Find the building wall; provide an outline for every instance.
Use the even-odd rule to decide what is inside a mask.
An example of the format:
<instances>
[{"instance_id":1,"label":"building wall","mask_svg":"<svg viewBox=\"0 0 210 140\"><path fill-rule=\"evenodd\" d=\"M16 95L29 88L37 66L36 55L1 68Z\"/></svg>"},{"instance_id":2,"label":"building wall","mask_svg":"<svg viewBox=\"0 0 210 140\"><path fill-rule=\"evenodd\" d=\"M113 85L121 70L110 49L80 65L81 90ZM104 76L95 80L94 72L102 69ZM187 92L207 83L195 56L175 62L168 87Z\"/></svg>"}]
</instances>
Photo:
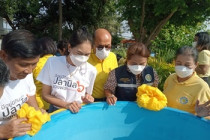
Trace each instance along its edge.
<instances>
[{"instance_id":1,"label":"building wall","mask_svg":"<svg viewBox=\"0 0 210 140\"><path fill-rule=\"evenodd\" d=\"M3 35L7 34L8 32L12 31L11 27L9 25L6 21L7 20L4 20L1 16L0 19L0 39L1 39Z\"/></svg>"}]
</instances>

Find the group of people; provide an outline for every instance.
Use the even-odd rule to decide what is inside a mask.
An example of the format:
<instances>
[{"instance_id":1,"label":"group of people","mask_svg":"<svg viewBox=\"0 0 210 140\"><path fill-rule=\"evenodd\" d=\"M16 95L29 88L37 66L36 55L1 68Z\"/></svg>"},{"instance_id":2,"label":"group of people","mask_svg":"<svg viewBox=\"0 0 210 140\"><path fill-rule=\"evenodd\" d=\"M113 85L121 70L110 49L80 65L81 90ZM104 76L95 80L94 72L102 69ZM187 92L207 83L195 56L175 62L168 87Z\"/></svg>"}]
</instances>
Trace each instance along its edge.
<instances>
[{"instance_id":1,"label":"group of people","mask_svg":"<svg viewBox=\"0 0 210 140\"><path fill-rule=\"evenodd\" d=\"M77 113L81 108L83 103L87 104L96 101L105 101L110 105L114 105L117 101L136 101L137 87L143 84L147 84L156 87L158 86L158 75L154 68L147 64L150 53L149 49L142 43L136 43L130 46L127 51L127 55L125 64L119 67L118 66L116 55L111 52L111 47L112 37L108 30L100 28L96 30L92 36L85 27L74 32L71 36L69 41L59 42L57 46L52 39L45 37L37 40L32 33L26 30L16 30L9 33L3 38L0 54L0 138L9 138L26 134L31 128L31 124L21 123L27 119L15 117L17 110L21 108L22 104L26 103L38 110L46 110L50 113L60 108L68 109L73 113ZM175 69L176 73L170 75L165 82L163 94L164 93L168 100L168 106L192 113L201 117L205 117L210 115L210 92L209 88L210 58L210 49L209 45L210 39L208 33L201 33L198 35L196 34L195 40L198 43L193 43L194 47L185 46L178 49L175 59Z\"/></svg>"}]
</instances>

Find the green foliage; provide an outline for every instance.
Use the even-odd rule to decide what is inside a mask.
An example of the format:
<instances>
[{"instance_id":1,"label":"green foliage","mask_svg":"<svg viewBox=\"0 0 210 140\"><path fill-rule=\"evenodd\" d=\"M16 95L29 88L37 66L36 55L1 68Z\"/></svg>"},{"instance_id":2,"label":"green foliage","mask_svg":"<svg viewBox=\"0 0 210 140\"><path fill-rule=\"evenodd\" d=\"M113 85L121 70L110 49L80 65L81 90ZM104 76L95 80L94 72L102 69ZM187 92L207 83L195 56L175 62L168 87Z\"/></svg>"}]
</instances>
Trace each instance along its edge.
<instances>
[{"instance_id":1,"label":"green foliage","mask_svg":"<svg viewBox=\"0 0 210 140\"><path fill-rule=\"evenodd\" d=\"M118 37L120 36L116 34L117 35L112 35L112 48L115 48L120 47L121 44L120 43L123 38L122 37Z\"/></svg>"},{"instance_id":2,"label":"green foliage","mask_svg":"<svg viewBox=\"0 0 210 140\"><path fill-rule=\"evenodd\" d=\"M144 30L143 39L144 37L143 42L147 42L146 41L153 31L157 28L162 28L161 26L157 26L158 24L163 25L165 24L161 21L167 19L165 18L171 14L169 13L173 14L171 18L169 18L169 22L177 27L184 26L196 26L199 22L201 23L208 19L210 14L210 0L190 0L192 1L186 0L119 0L118 3L118 11L122 14L122 18L123 20L127 20L130 27L131 31L137 41L140 37L140 27L142 20L142 9L143 1L145 1L145 8L144 6L145 11L144 16L145 16L143 26ZM159 30L156 30L157 35Z\"/></svg>"},{"instance_id":3,"label":"green foliage","mask_svg":"<svg viewBox=\"0 0 210 140\"><path fill-rule=\"evenodd\" d=\"M199 31L202 29L205 30L206 28L207 27L203 24L199 23L195 26L178 26L178 27L172 24L168 24L162 29L160 33L157 37L152 43L151 47L152 51L156 52L159 50L167 50L167 48L174 49L172 50L177 50L178 48L186 45L191 46L192 43L194 39L194 35Z\"/></svg>"},{"instance_id":4,"label":"green foliage","mask_svg":"<svg viewBox=\"0 0 210 140\"><path fill-rule=\"evenodd\" d=\"M163 88L164 82L169 75L174 72L174 67L173 62L175 55L176 50L181 47L184 46L191 46L192 43L194 38L195 33L196 33L202 29L205 30L206 28L206 26L200 23L196 25L198 26L178 26L178 27L172 24L167 24L162 30L157 38L153 41L151 46L150 47L151 51L155 53L155 59L150 59L149 61L149 65L150 65L154 68L155 68L159 76L160 80L159 88L162 90Z\"/></svg>"},{"instance_id":5,"label":"green foliage","mask_svg":"<svg viewBox=\"0 0 210 140\"><path fill-rule=\"evenodd\" d=\"M159 79L159 83L158 88L163 91L163 89L164 83L168 76L176 71L174 69L174 64L168 63L167 63L160 57L154 58L150 57L148 61L148 65L152 66L157 72Z\"/></svg>"},{"instance_id":6,"label":"green foliage","mask_svg":"<svg viewBox=\"0 0 210 140\"><path fill-rule=\"evenodd\" d=\"M112 49L112 53L113 51L117 56L117 54L124 58L126 58L126 53L127 49L121 46L118 48L116 48Z\"/></svg>"},{"instance_id":7,"label":"green foliage","mask_svg":"<svg viewBox=\"0 0 210 140\"><path fill-rule=\"evenodd\" d=\"M58 34L58 21L59 17L58 6L58 1L50 0L29 0L31 1L25 0L0 0L0 16L4 17L9 16L12 24L17 28L23 28L31 31L35 34L39 36L49 36L57 40ZM85 26L89 28L90 32L94 32L95 29L100 27L108 29L112 35L117 35L120 27L120 22L118 16L119 16L116 11L116 6L115 1L109 0L62 0L63 16L63 38L69 38L69 36L72 32L82 26Z\"/></svg>"}]
</instances>

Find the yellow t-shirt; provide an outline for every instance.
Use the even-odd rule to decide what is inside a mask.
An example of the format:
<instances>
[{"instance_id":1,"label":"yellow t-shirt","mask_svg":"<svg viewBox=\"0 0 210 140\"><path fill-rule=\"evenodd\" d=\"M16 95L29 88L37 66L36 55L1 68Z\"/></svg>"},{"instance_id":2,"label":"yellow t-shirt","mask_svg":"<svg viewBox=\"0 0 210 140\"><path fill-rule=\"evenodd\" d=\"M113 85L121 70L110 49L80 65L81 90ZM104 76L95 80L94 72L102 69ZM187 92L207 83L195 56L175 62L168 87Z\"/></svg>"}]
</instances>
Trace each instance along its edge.
<instances>
[{"instance_id":1,"label":"yellow t-shirt","mask_svg":"<svg viewBox=\"0 0 210 140\"><path fill-rule=\"evenodd\" d=\"M40 72L44 66L48 59L48 58L54 56L50 54L49 54L47 55L46 55L40 58L38 63L37 64L36 68L33 70L33 74L34 82L36 86L36 99L38 104L40 108L47 109L45 110L49 109L49 103L45 102L42 98L41 93L42 95L42 83L39 81L35 79L38 77L38 76Z\"/></svg>"},{"instance_id":2,"label":"yellow t-shirt","mask_svg":"<svg viewBox=\"0 0 210 140\"><path fill-rule=\"evenodd\" d=\"M194 72L194 74L187 80L183 82L178 82L177 77L177 76L175 73L170 75L166 80L164 85L164 89L163 93L166 95L168 102L168 107L176 108L182 110L195 114L195 104L198 99L201 103L207 102L206 101L210 100L210 90L208 84L204 81Z\"/></svg>"},{"instance_id":3,"label":"yellow t-shirt","mask_svg":"<svg viewBox=\"0 0 210 140\"><path fill-rule=\"evenodd\" d=\"M109 72L117 67L118 67L117 59L115 54L112 52L110 52L107 58L105 58L102 62L99 58L98 60L97 56L92 52L89 58L88 62L94 66L97 70L97 74L94 85L93 90L93 94L92 94L94 98L103 98L105 97L104 92L104 88L103 88L106 81L108 77Z\"/></svg>"},{"instance_id":4,"label":"yellow t-shirt","mask_svg":"<svg viewBox=\"0 0 210 140\"><path fill-rule=\"evenodd\" d=\"M204 50L200 52L198 56L198 61L199 65L209 65L209 67L208 71L205 75L199 74L200 77L209 77L210 75L210 51L208 50Z\"/></svg>"}]
</instances>

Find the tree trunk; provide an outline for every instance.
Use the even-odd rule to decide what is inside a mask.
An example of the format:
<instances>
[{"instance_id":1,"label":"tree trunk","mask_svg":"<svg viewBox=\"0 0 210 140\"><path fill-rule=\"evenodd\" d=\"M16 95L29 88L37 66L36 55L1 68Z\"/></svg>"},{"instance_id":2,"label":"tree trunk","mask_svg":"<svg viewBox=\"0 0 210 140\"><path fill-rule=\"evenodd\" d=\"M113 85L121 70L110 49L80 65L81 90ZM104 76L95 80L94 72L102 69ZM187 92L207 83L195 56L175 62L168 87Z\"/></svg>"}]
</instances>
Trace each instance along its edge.
<instances>
[{"instance_id":1,"label":"tree trunk","mask_svg":"<svg viewBox=\"0 0 210 140\"><path fill-rule=\"evenodd\" d=\"M140 31L140 37L139 41L142 42L143 41L145 36L143 35L145 35L144 32L144 27L143 27L145 15L145 0L143 0L142 5L142 10L141 14L142 12L141 17Z\"/></svg>"},{"instance_id":2,"label":"tree trunk","mask_svg":"<svg viewBox=\"0 0 210 140\"><path fill-rule=\"evenodd\" d=\"M176 8L175 10L174 10L167 16L162 20L159 22L159 23L152 32L148 38L145 44L147 46L149 46L151 44L151 40L154 40L155 38L160 32L162 28L174 14L177 10Z\"/></svg>"},{"instance_id":3,"label":"tree trunk","mask_svg":"<svg viewBox=\"0 0 210 140\"><path fill-rule=\"evenodd\" d=\"M59 35L58 39L59 41L62 40L62 0L59 0Z\"/></svg>"},{"instance_id":4,"label":"tree trunk","mask_svg":"<svg viewBox=\"0 0 210 140\"><path fill-rule=\"evenodd\" d=\"M16 30L16 27L12 22L8 15L5 14L4 17L10 26L11 26L12 30Z\"/></svg>"}]
</instances>

